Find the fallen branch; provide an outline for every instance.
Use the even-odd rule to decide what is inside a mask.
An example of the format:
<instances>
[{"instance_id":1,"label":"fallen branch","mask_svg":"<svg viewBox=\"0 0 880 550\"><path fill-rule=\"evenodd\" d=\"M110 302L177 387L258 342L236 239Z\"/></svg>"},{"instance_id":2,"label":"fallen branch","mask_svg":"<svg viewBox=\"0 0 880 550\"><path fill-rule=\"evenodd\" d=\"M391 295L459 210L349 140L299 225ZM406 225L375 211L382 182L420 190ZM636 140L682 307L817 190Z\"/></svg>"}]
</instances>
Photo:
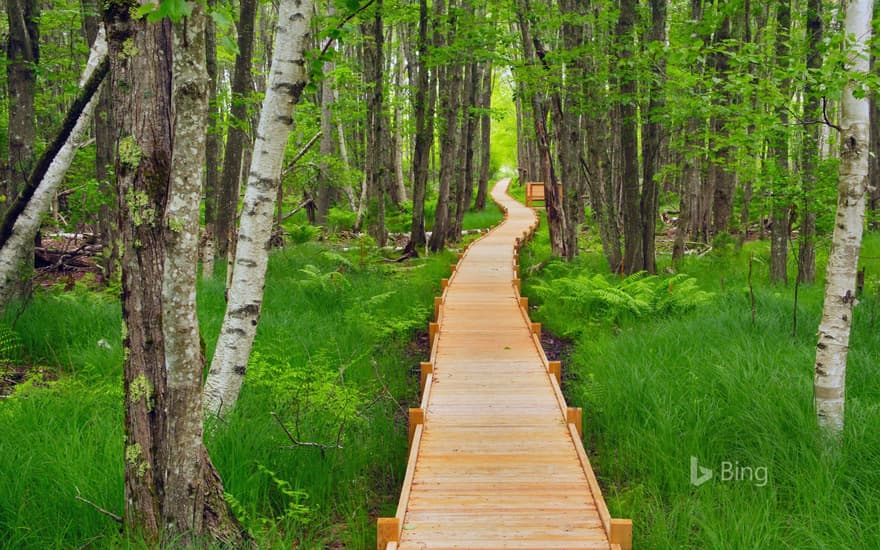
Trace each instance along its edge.
<instances>
[{"instance_id":1,"label":"fallen branch","mask_svg":"<svg viewBox=\"0 0 880 550\"><path fill-rule=\"evenodd\" d=\"M75 499L85 503L91 506L101 513L107 516L119 524L123 524L123 518L120 516L103 508L95 503L81 496L80 490L75 485L76 493Z\"/></svg>"},{"instance_id":2,"label":"fallen branch","mask_svg":"<svg viewBox=\"0 0 880 550\"><path fill-rule=\"evenodd\" d=\"M314 200L310 198L303 202L290 212L281 218L281 222L285 221L296 214L304 208L314 204Z\"/></svg>"},{"instance_id":3,"label":"fallen branch","mask_svg":"<svg viewBox=\"0 0 880 550\"><path fill-rule=\"evenodd\" d=\"M310 447L319 449L322 453L328 449L342 449L343 447L339 442L339 437L336 444L325 444L314 442L307 442L296 439L287 427L276 413L272 411L271 415L276 420L293 444L288 446L282 446L281 449L291 450L300 447Z\"/></svg>"}]
</instances>

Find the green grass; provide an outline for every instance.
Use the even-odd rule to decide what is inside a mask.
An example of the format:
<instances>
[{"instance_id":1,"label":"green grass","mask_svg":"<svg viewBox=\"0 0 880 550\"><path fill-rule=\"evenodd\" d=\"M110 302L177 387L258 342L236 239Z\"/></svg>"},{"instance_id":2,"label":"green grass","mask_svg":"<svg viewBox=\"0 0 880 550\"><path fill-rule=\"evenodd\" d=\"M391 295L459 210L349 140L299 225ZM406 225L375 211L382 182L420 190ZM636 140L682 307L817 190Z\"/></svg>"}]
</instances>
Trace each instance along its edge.
<instances>
[{"instance_id":1,"label":"green grass","mask_svg":"<svg viewBox=\"0 0 880 550\"><path fill-rule=\"evenodd\" d=\"M573 317L575 309L549 302L538 308L536 319L553 332L582 322L572 356L565 365L565 391L571 405L585 408L585 443L613 516L633 518L635 548L880 548L880 470L880 377L876 376L876 359L880 354L880 322L880 234L868 234L861 257L869 278L855 315L848 366L846 432L839 454L827 453L816 426L812 392L815 334L821 314L822 281L799 288L797 331L793 326L794 287L768 285L768 243L748 243L742 251L727 246L702 258L688 257L681 270L696 279L700 289L714 294L709 303L674 315L641 317L621 316L596 323ZM526 283L524 293L541 305L535 284L608 271L601 254L588 253L567 267L550 262L545 229L521 255L523 268L542 267ZM739 467L766 468L768 482L720 479L723 461ZM715 478L697 487L689 482L691 456L714 471ZM748 284L748 265L751 257L756 319L753 325ZM820 243L818 274L823 275L828 243ZM660 258L661 271L669 267L669 257Z\"/></svg>"},{"instance_id":2,"label":"green grass","mask_svg":"<svg viewBox=\"0 0 880 550\"><path fill-rule=\"evenodd\" d=\"M323 244L305 243L272 255L263 311L252 360L238 406L207 438L208 449L240 514L262 548L322 548L332 543L362 549L375 544L375 516L393 514L406 460L405 408L417 397L417 380L411 373L421 358L408 351L411 338L428 323L439 279L447 275L454 256L449 252L402 264L386 264L371 251L340 253ZM81 288L73 292L41 291L15 326L30 361L56 367L62 378L42 388L38 380L20 387L16 395L0 403L0 548L75 548L90 541L95 546L139 546L120 538L116 524L76 498L76 493L118 514L123 507L120 309L116 299ZM213 281L200 286L199 313L209 356L213 351L223 311L223 274L219 272ZM311 447L283 448L291 443L272 415L273 411L301 440L329 445L326 451Z\"/></svg>"}]
</instances>

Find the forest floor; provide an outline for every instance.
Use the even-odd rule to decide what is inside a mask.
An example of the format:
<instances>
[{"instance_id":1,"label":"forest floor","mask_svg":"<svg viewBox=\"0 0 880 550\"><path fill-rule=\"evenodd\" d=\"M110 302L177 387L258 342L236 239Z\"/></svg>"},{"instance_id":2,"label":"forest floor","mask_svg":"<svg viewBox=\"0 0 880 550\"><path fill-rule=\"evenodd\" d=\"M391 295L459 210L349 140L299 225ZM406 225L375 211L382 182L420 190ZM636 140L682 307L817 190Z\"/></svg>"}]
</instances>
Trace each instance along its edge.
<instances>
[{"instance_id":1,"label":"forest floor","mask_svg":"<svg viewBox=\"0 0 880 550\"><path fill-rule=\"evenodd\" d=\"M866 234L862 265L867 268L866 285L855 314L848 372L847 430L838 454L826 454L816 431L812 402L812 365L828 242L820 240L818 282L800 287L796 306L793 286L767 283L768 242L719 242L702 256L691 255L674 275L667 255L660 255L661 277L611 277L592 228L584 232L582 255L569 265L550 259L545 225L519 257L531 318L542 323L542 341L550 359L562 359L567 402L585 409L585 443L613 516L633 518L636 548L880 548L880 470L880 381L875 368L880 345L880 233ZM316 241L300 219L288 246L272 255L261 322L240 403L224 424L211 428L207 444L235 512L263 548L368 548L375 545L375 517L393 515L406 465L406 409L418 399L418 363L428 356L426 327L439 286L455 257L452 251L397 263L357 239ZM14 347L0 336L0 352L18 348L0 377L0 495L0 548L141 547L136 540L121 538L116 523L76 499L78 494L117 514L122 512L121 315L117 296L87 278L64 279L37 290L21 314L12 309L2 321L14 327ZM199 317L210 358L224 310L222 264L213 278L199 284ZM689 482L691 456L715 472L715 479L697 487ZM300 437L324 447L291 446L278 420ZM469 219L471 227L485 227L499 220L498 212ZM724 463L740 466L740 480L722 480ZM768 474L765 483L753 477L759 468Z\"/></svg>"}]
</instances>

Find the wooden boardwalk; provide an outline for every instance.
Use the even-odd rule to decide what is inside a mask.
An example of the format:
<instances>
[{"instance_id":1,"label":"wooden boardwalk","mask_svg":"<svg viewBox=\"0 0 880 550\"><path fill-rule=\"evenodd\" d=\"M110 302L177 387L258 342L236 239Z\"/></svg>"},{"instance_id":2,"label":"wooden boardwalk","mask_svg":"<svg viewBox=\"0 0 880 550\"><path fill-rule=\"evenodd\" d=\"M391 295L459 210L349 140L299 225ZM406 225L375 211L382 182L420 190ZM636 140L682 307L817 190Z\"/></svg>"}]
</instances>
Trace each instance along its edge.
<instances>
[{"instance_id":1,"label":"wooden boardwalk","mask_svg":"<svg viewBox=\"0 0 880 550\"><path fill-rule=\"evenodd\" d=\"M508 181L501 181L491 193L505 211L505 222L467 248L448 281L443 282L443 295L435 301L436 323L431 323L431 361L422 364L423 395L420 408L410 410L410 457L395 518L380 518L378 525L378 550L526 548L552 548L627 549L631 547L631 522L611 519L581 442L581 412L567 407L559 387L559 363L548 362L540 345L540 326L528 319L526 298L519 298L517 255L520 242L532 234L538 222L535 213L506 195Z\"/></svg>"}]
</instances>

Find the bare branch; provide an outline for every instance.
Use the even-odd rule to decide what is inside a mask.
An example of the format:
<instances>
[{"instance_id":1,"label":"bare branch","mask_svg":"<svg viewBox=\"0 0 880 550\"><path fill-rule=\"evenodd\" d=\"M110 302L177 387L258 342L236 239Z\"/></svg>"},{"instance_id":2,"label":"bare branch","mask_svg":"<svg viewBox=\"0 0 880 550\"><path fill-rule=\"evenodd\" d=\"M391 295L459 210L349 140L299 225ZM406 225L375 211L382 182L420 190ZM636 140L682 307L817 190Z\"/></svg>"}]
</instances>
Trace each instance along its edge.
<instances>
[{"instance_id":1,"label":"bare branch","mask_svg":"<svg viewBox=\"0 0 880 550\"><path fill-rule=\"evenodd\" d=\"M123 518L116 514L105 509L91 501L81 496L80 490L75 485L76 493L75 499L85 503L91 506L101 513L107 516L119 524L123 524Z\"/></svg>"},{"instance_id":2,"label":"bare branch","mask_svg":"<svg viewBox=\"0 0 880 550\"><path fill-rule=\"evenodd\" d=\"M325 444L314 442L299 441L290 431L276 413L272 411L271 415L276 420L293 444L288 446L283 446L280 448L291 450L300 447L311 447L320 449L322 452L328 449L341 449L344 447L339 442L341 435L337 439L336 444Z\"/></svg>"}]
</instances>

